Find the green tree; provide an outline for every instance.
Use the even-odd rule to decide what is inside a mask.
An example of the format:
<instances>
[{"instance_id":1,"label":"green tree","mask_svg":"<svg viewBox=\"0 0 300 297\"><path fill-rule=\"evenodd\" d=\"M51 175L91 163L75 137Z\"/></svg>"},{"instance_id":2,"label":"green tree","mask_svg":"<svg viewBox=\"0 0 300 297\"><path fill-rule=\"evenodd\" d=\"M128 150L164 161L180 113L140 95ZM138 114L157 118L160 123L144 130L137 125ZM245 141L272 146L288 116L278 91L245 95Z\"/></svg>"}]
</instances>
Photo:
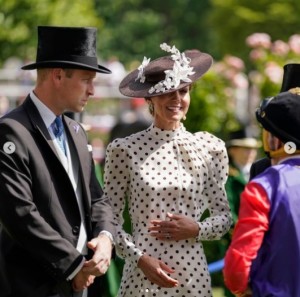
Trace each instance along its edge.
<instances>
[{"instance_id":1,"label":"green tree","mask_svg":"<svg viewBox=\"0 0 300 297\"><path fill-rule=\"evenodd\" d=\"M76 1L70 0L0 0L0 5L1 9L0 14L0 65L8 58L12 56L16 56L23 59L35 59L37 39L36 28L39 25L81 26L95 26L99 28L103 25L100 18L96 16L93 4L93 0Z\"/></svg>"},{"instance_id":2,"label":"green tree","mask_svg":"<svg viewBox=\"0 0 300 297\"><path fill-rule=\"evenodd\" d=\"M229 85L225 78L213 70L211 70L201 78L199 82L195 86L191 93L191 99L189 111L187 115L187 118L184 123L188 130L192 132L203 131L207 131L216 134L221 137L227 134L227 131L233 129L239 125L235 117L234 110L230 108L233 105L229 103L233 98L225 95L223 91Z\"/></svg>"},{"instance_id":3,"label":"green tree","mask_svg":"<svg viewBox=\"0 0 300 297\"><path fill-rule=\"evenodd\" d=\"M209 48L209 40L210 36L208 28L206 24L206 15L210 8L210 0L163 0L113 0L95 0L95 7L100 18L104 20L104 27L100 30L101 50L101 55L106 58L113 54L119 57L120 61L130 67L130 63L135 60L140 61L145 53L153 59L161 55L159 44L165 42L170 44L174 44L181 50L188 48L198 48L206 52Z\"/></svg>"},{"instance_id":4,"label":"green tree","mask_svg":"<svg viewBox=\"0 0 300 297\"><path fill-rule=\"evenodd\" d=\"M99 57L105 60L112 56L117 56L128 70L140 63L145 55L149 58L154 59L162 54L158 44L165 42L175 45L181 51L188 48L197 48L212 55L216 63L223 61L228 54L241 58L247 67L242 73L250 77L250 86L255 86L261 94L272 95L278 88L278 82L273 82L264 72L268 68L265 60L252 60L249 55L253 50L246 43L246 37L256 32L265 32L269 34L273 41L280 39L286 42L289 37L299 31L300 27L297 14L300 4L299 0L259 0L255 2L231 0L226 1L216 0L151 0L77 0L0 0L1 9L0 16L0 65L9 57L14 56L34 60L36 52L36 25L88 26L94 26L98 28L98 41ZM193 92L192 104L186 124L191 131L207 130L221 136L238 123L234 109L235 89L230 78L224 76L221 72L210 70L208 74L203 77ZM278 64L281 68L290 56L283 56ZM276 59L276 56L267 54L268 60Z\"/></svg>"},{"instance_id":5,"label":"green tree","mask_svg":"<svg viewBox=\"0 0 300 297\"><path fill-rule=\"evenodd\" d=\"M218 47L218 57L222 57L226 54L232 54L244 59L246 63L249 61L249 49L245 44L246 37L255 32L264 32L269 34L274 40L279 39L286 41L292 35L300 32L300 26L299 17L297 13L300 9L300 2L297 0L259 0L255 1L241 0L211 0L213 8L209 17L209 22L216 46L214 48Z\"/></svg>"}]
</instances>

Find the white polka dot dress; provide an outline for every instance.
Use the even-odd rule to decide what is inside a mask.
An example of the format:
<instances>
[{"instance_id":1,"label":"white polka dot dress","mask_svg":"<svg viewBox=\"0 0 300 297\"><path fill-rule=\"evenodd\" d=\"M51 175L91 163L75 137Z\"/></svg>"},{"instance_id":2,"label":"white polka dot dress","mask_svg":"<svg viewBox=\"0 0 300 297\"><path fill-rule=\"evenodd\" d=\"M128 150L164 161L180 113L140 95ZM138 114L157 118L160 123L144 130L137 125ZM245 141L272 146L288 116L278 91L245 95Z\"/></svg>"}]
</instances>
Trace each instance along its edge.
<instances>
[{"instance_id":1,"label":"white polka dot dress","mask_svg":"<svg viewBox=\"0 0 300 297\"><path fill-rule=\"evenodd\" d=\"M227 153L223 141L206 132L200 132L193 134L187 132L183 126L173 131L162 130L152 125L146 130L122 139L117 139L108 146L105 167L105 181L104 194L111 199L116 225L116 249L119 256L125 259L125 264L120 288L118 296L127 297L174 296L212 297L210 277L201 241L219 239L229 230L231 223L231 217L224 186L227 178L228 164ZM200 229L198 237L179 241L162 241L150 236L148 232L148 227L152 219L166 219L167 212L186 215L198 222L206 209L210 210L210 217L199 223ZM179 286L175 288L161 288L147 280L143 273L137 266L137 260L144 253L160 259L176 271L171 276L179 281ZM127 234L122 227L124 221L122 214L125 206L126 196L132 224L132 235Z\"/></svg>"}]
</instances>

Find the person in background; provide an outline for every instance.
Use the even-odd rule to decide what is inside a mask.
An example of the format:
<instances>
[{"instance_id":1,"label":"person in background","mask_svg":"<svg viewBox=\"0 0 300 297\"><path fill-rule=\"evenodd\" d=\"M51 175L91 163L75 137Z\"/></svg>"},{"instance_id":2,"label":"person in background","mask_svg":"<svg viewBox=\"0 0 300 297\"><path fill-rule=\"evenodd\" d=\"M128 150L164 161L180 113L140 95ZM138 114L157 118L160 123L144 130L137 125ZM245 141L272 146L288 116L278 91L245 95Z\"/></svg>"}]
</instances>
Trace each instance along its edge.
<instances>
[{"instance_id":1,"label":"person in background","mask_svg":"<svg viewBox=\"0 0 300 297\"><path fill-rule=\"evenodd\" d=\"M300 87L300 64L295 63L292 63L284 65L283 72L283 80L280 92L284 92L294 88ZM251 179L263 172L264 170L270 166L271 166L271 160L267 156L254 162L250 170L250 179Z\"/></svg>"},{"instance_id":2,"label":"person in background","mask_svg":"<svg viewBox=\"0 0 300 297\"><path fill-rule=\"evenodd\" d=\"M225 186L234 224L236 223L238 215L240 200L240 195L249 179L250 173L250 169L252 164L256 159L258 150L261 146L261 142L254 137L248 135L246 127L244 129L240 129L235 131L232 131L229 136L229 139L226 144L227 149L229 158L229 175Z\"/></svg>"},{"instance_id":3,"label":"person in background","mask_svg":"<svg viewBox=\"0 0 300 297\"><path fill-rule=\"evenodd\" d=\"M107 148L104 176L104 196L111 199L116 226L116 254L125 259L125 264L120 288L118 296L181 296L212 296L211 282L206 259L201 241L219 239L229 230L231 223L231 216L224 186L227 178L228 166L228 158L224 142L208 132L200 132L193 134L187 131L181 121L185 119L189 107L191 84L200 78L212 66L212 56L197 50L187 50L181 53L175 46L172 47L164 43L160 48L169 54L153 60L145 58L140 66L125 77L120 84L119 90L124 96L145 98L149 106L149 110L153 117L153 124L145 130L124 138L115 139ZM123 227L123 213L127 202L133 233L127 233ZM202 216L207 209L211 214L202 221Z\"/></svg>"},{"instance_id":4,"label":"person in background","mask_svg":"<svg viewBox=\"0 0 300 297\"><path fill-rule=\"evenodd\" d=\"M144 98L130 98L129 104L130 108L126 109L121 112L119 120L117 122L112 128L110 132L109 141L110 142L117 138L123 138L130 135L144 130L150 126L152 122L147 109L147 104Z\"/></svg>"},{"instance_id":5,"label":"person in background","mask_svg":"<svg viewBox=\"0 0 300 297\"><path fill-rule=\"evenodd\" d=\"M10 103L8 97L4 96L5 95L0 95L0 117L2 117L4 115L8 112L9 112L10 108Z\"/></svg>"},{"instance_id":6,"label":"person in background","mask_svg":"<svg viewBox=\"0 0 300 297\"><path fill-rule=\"evenodd\" d=\"M121 62L118 57L113 55L112 57L111 55L105 65L107 67L111 70L112 74L108 77L106 81L111 87L115 87L117 88L119 84L122 79L126 74L126 70L124 66Z\"/></svg>"},{"instance_id":7,"label":"person in background","mask_svg":"<svg viewBox=\"0 0 300 297\"><path fill-rule=\"evenodd\" d=\"M272 165L248 183L242 193L238 221L234 230L231 244L225 256L224 277L225 285L237 296L250 296L254 297L267 296L300 296L300 269L298 264L300 260L300 181L299 177L300 169L300 89L280 93L276 96L265 99L256 113L256 117L263 129L263 143L265 152L270 156Z\"/></svg>"},{"instance_id":8,"label":"person in background","mask_svg":"<svg viewBox=\"0 0 300 297\"><path fill-rule=\"evenodd\" d=\"M67 112L82 112L94 90L93 81L97 73L111 73L108 69L98 64L96 56L96 28L38 26L38 44L36 62L22 67L25 70L37 69L37 79L36 86L21 105L0 119L0 260L0 291L2 297L68 297L87 296L87 287L90 296L101 296L101 290L97 284L100 279L94 277L104 275L109 265L112 253L114 232L113 215L109 200L103 193L95 175L94 166L85 131L80 124L62 113Z\"/></svg>"}]
</instances>

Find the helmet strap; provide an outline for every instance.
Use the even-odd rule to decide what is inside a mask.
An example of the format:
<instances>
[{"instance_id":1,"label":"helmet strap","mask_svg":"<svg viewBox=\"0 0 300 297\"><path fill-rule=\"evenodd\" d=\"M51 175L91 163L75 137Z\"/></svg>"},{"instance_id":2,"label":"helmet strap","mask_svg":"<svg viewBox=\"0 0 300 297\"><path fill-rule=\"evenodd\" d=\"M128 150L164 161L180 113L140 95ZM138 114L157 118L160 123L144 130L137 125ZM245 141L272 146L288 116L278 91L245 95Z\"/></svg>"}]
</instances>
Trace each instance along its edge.
<instances>
[{"instance_id":1,"label":"helmet strap","mask_svg":"<svg viewBox=\"0 0 300 297\"><path fill-rule=\"evenodd\" d=\"M270 148L269 141L269 135L272 134L268 131L264 129L263 130L263 147L266 154L271 158L277 158L291 156L296 154L300 154L300 150L296 150L293 154L289 154L285 152L284 147L285 146L281 146L279 149L275 150Z\"/></svg>"}]
</instances>

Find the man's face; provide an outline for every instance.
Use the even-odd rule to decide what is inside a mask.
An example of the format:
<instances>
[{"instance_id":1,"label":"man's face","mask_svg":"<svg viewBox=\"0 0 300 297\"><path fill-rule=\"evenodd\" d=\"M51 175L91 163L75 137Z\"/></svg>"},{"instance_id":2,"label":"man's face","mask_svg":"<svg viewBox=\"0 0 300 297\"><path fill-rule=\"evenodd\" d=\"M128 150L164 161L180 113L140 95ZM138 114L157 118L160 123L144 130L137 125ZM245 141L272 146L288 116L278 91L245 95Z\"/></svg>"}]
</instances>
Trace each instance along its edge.
<instances>
[{"instance_id":1,"label":"man's face","mask_svg":"<svg viewBox=\"0 0 300 297\"><path fill-rule=\"evenodd\" d=\"M61 69L61 80L58 86L58 91L59 95L57 99L59 105L63 111L79 112L83 111L88 101L89 97L94 95L94 80L96 75L95 71L72 69L73 70L67 69L65 70Z\"/></svg>"},{"instance_id":2,"label":"man's face","mask_svg":"<svg viewBox=\"0 0 300 297\"><path fill-rule=\"evenodd\" d=\"M247 165L251 164L255 161L257 154L257 149L253 148L239 147L231 147L230 149L229 147L228 153L232 159L235 164L239 166L243 167Z\"/></svg>"}]
</instances>

